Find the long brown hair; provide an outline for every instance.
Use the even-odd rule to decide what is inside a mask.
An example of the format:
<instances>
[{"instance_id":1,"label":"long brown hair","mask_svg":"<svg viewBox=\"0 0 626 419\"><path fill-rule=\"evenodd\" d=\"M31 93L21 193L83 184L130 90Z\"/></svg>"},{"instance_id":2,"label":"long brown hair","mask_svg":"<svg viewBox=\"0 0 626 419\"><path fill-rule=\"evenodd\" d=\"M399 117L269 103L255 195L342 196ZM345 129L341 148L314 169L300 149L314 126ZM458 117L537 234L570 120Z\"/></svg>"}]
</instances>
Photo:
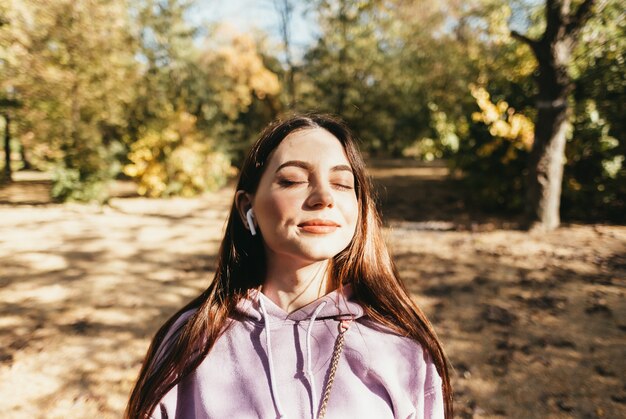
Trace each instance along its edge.
<instances>
[{"instance_id":1,"label":"long brown hair","mask_svg":"<svg viewBox=\"0 0 626 419\"><path fill-rule=\"evenodd\" d=\"M364 309L366 316L401 335L415 339L430 354L443 381L444 408L446 418L452 418L453 412L452 393L446 357L432 326L424 314L412 300L400 278L381 233L381 222L373 197L372 186L365 172L365 165L352 134L344 123L332 116L320 114L304 114L273 122L267 127L252 148L244 162L236 188L254 194L272 152L288 134L301 129L323 128L335 136L342 144L355 176L355 190L359 204L359 226L349 246L333 258L330 265L330 276L333 286L339 287L345 284L352 284L354 298ZM265 255L261 237L251 235L244 225L233 202L218 256L217 268L213 281L205 291L170 318L157 333L149 348L125 413L126 418L148 418L164 395L202 362L220 335L228 326L228 319L237 303L250 289L259 287L265 279ZM192 309L196 310L182 326L176 337L167 345L163 345L166 335L180 315Z\"/></svg>"}]
</instances>

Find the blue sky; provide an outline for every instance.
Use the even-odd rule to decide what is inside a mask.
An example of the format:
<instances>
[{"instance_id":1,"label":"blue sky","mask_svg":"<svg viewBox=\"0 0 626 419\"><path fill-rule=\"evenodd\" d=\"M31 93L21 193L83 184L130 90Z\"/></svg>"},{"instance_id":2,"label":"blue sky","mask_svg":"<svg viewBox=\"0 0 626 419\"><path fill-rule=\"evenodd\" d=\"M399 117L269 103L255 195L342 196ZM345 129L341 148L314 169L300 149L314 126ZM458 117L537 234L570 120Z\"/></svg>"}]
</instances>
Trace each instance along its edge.
<instances>
[{"instance_id":1,"label":"blue sky","mask_svg":"<svg viewBox=\"0 0 626 419\"><path fill-rule=\"evenodd\" d=\"M190 17L195 23L206 22L212 23L217 22L226 22L238 28L243 32L248 32L258 28L267 33L273 41L280 42L279 25L279 16L274 6L273 0L197 0L194 14ZM303 8L305 2L297 1L298 7L293 14L292 30L293 46L292 51L295 57L301 56L307 46L315 40L317 27L312 13L305 14Z\"/></svg>"}]
</instances>

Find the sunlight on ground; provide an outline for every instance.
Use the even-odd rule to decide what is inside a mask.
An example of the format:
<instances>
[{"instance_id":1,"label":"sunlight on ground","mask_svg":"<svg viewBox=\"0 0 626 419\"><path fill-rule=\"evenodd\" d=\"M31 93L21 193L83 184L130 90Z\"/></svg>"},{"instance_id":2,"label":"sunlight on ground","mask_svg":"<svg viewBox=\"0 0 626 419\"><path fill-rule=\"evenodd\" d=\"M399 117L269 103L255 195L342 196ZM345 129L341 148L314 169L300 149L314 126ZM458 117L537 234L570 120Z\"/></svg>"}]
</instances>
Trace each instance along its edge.
<instances>
[{"instance_id":1,"label":"sunlight on ground","mask_svg":"<svg viewBox=\"0 0 626 419\"><path fill-rule=\"evenodd\" d=\"M150 200L141 198L113 199L110 207L71 205L0 207L0 298L3 304L0 310L0 393L0 411L12 418L120 417L151 337L163 321L207 286L215 270L215 259L233 192L228 189L196 199ZM496 417L555 418L572 416L624 417L624 391L618 378L624 374L623 334L626 329L624 297L626 270L626 227L569 225L551 234L539 235L490 227L489 231L459 229L457 224L438 213L421 221L391 218L385 231L401 275L415 298L434 323L453 364L458 416L464 418ZM398 202L407 196L388 190L388 201ZM401 168L392 168L380 176L407 175ZM418 206L408 201L401 215ZM407 168L411 171L440 170L444 168Z\"/></svg>"}]
</instances>

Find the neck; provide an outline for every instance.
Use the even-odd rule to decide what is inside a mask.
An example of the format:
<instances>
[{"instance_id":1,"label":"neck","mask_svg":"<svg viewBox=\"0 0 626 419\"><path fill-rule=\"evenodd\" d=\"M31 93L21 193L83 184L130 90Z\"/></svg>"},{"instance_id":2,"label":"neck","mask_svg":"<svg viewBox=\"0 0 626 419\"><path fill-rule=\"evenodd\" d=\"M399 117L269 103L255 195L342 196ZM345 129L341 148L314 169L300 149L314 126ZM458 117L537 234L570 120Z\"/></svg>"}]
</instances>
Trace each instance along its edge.
<instances>
[{"instance_id":1,"label":"neck","mask_svg":"<svg viewBox=\"0 0 626 419\"><path fill-rule=\"evenodd\" d=\"M284 257L269 257L268 261L266 278L262 288L263 294L288 313L296 310L312 302L331 291L331 282L328 271L329 265L329 260L305 263L294 261Z\"/></svg>"}]
</instances>

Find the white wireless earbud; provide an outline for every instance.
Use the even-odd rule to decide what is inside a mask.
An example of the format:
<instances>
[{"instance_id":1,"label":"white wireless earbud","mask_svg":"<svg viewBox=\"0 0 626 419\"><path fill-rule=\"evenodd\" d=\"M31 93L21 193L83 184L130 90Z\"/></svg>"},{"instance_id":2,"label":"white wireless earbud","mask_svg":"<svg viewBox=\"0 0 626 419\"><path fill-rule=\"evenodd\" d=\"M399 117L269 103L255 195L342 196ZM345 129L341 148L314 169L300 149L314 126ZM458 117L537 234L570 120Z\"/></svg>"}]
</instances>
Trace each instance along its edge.
<instances>
[{"instance_id":1,"label":"white wireless earbud","mask_svg":"<svg viewBox=\"0 0 626 419\"><path fill-rule=\"evenodd\" d=\"M256 235L256 231L253 220L254 215L253 212L252 208L250 208L246 213L246 217L250 231L253 236Z\"/></svg>"}]
</instances>

